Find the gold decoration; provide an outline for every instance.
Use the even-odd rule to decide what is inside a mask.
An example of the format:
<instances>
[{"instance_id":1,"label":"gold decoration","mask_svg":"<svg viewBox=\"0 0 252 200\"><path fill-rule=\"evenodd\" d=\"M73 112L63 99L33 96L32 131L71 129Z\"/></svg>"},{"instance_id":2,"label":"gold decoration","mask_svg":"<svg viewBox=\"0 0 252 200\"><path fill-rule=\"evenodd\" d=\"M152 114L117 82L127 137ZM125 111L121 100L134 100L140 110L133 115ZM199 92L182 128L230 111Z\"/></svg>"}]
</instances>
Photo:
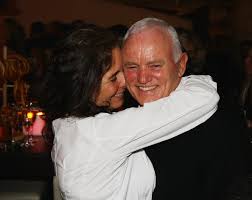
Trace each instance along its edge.
<instances>
[{"instance_id":1,"label":"gold decoration","mask_svg":"<svg viewBox=\"0 0 252 200\"><path fill-rule=\"evenodd\" d=\"M0 80L4 83L0 84L2 85L7 82L12 82L13 84L13 93L16 103L20 104L25 105L25 103L27 95L28 86L23 79L23 76L29 73L30 69L30 64L27 59L22 56L18 54L9 54L8 56L7 54L7 59L0 61Z\"/></svg>"}]
</instances>

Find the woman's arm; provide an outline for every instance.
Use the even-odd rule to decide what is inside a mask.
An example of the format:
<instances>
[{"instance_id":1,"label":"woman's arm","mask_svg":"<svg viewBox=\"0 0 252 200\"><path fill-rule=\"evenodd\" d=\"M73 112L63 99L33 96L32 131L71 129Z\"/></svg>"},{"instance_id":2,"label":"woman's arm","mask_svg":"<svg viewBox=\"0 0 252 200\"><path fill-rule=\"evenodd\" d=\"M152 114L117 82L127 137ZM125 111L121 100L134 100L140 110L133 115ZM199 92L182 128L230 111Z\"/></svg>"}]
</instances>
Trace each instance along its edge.
<instances>
[{"instance_id":1,"label":"woman's arm","mask_svg":"<svg viewBox=\"0 0 252 200\"><path fill-rule=\"evenodd\" d=\"M167 97L150 103L146 103L143 107L135 108L131 108L111 115L103 114L96 116L92 121L95 132L96 140L100 142L102 148L112 151L124 153L130 153L137 150L171 138L189 130L202 123L212 116L216 110L219 97L216 90L216 85L209 76L190 76L182 79L182 80L178 88Z\"/></svg>"}]
</instances>

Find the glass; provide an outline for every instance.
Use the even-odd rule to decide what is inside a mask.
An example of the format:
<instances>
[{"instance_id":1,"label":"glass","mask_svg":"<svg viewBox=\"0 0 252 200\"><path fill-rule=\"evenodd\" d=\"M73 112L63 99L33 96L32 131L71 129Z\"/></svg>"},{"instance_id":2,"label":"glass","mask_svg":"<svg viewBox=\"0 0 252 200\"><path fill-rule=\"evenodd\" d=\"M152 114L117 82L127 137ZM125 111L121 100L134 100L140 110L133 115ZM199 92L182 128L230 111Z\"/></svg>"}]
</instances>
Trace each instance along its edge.
<instances>
[{"instance_id":1,"label":"glass","mask_svg":"<svg viewBox=\"0 0 252 200\"><path fill-rule=\"evenodd\" d=\"M33 117L34 119L33 115L35 115L31 112L27 112L25 115L24 123L23 125L25 133L27 138L25 144L26 147L31 146L33 146L33 141L32 130L32 126L34 121Z\"/></svg>"},{"instance_id":2,"label":"glass","mask_svg":"<svg viewBox=\"0 0 252 200\"><path fill-rule=\"evenodd\" d=\"M29 102L24 111L23 128L25 136L26 134L25 144L24 142L25 147L33 146L34 144L33 135L32 130L33 132L33 124L35 120L36 116L36 114L38 111L38 109L33 102Z\"/></svg>"}]
</instances>

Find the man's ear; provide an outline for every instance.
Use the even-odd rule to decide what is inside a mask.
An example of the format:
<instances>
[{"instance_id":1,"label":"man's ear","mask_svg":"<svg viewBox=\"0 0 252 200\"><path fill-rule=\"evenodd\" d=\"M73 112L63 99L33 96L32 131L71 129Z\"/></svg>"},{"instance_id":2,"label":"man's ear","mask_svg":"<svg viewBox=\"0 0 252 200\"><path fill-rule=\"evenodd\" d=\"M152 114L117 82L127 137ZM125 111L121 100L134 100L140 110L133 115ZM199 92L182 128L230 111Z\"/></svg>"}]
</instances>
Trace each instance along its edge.
<instances>
[{"instance_id":1,"label":"man's ear","mask_svg":"<svg viewBox=\"0 0 252 200\"><path fill-rule=\"evenodd\" d=\"M177 64L178 68L178 73L179 77L182 77L185 72L188 59L188 57L187 53L184 52L184 54L183 52Z\"/></svg>"}]
</instances>

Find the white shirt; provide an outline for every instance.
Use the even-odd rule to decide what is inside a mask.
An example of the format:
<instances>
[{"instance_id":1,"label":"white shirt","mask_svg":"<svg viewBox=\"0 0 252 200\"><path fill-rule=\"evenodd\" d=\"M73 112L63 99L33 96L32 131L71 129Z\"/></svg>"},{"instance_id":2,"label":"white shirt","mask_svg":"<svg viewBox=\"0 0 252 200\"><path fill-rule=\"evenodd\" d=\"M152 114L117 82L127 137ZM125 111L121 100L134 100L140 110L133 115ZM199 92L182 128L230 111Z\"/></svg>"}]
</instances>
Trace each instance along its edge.
<instances>
[{"instance_id":1,"label":"white shirt","mask_svg":"<svg viewBox=\"0 0 252 200\"><path fill-rule=\"evenodd\" d=\"M216 91L216 85L209 76L190 76L182 78L181 82L175 91L171 93L168 97L150 103L146 103L143 107L132 108L112 114L102 113L95 116L81 119L75 118L58 119L53 122L55 137L52 155L55 164L56 174L58 178L63 197L68 200L151 200L153 191L155 187L155 173L152 164L145 153L142 149L146 147L174 137L193 128L207 120L216 110L219 97Z\"/></svg>"}]
</instances>

